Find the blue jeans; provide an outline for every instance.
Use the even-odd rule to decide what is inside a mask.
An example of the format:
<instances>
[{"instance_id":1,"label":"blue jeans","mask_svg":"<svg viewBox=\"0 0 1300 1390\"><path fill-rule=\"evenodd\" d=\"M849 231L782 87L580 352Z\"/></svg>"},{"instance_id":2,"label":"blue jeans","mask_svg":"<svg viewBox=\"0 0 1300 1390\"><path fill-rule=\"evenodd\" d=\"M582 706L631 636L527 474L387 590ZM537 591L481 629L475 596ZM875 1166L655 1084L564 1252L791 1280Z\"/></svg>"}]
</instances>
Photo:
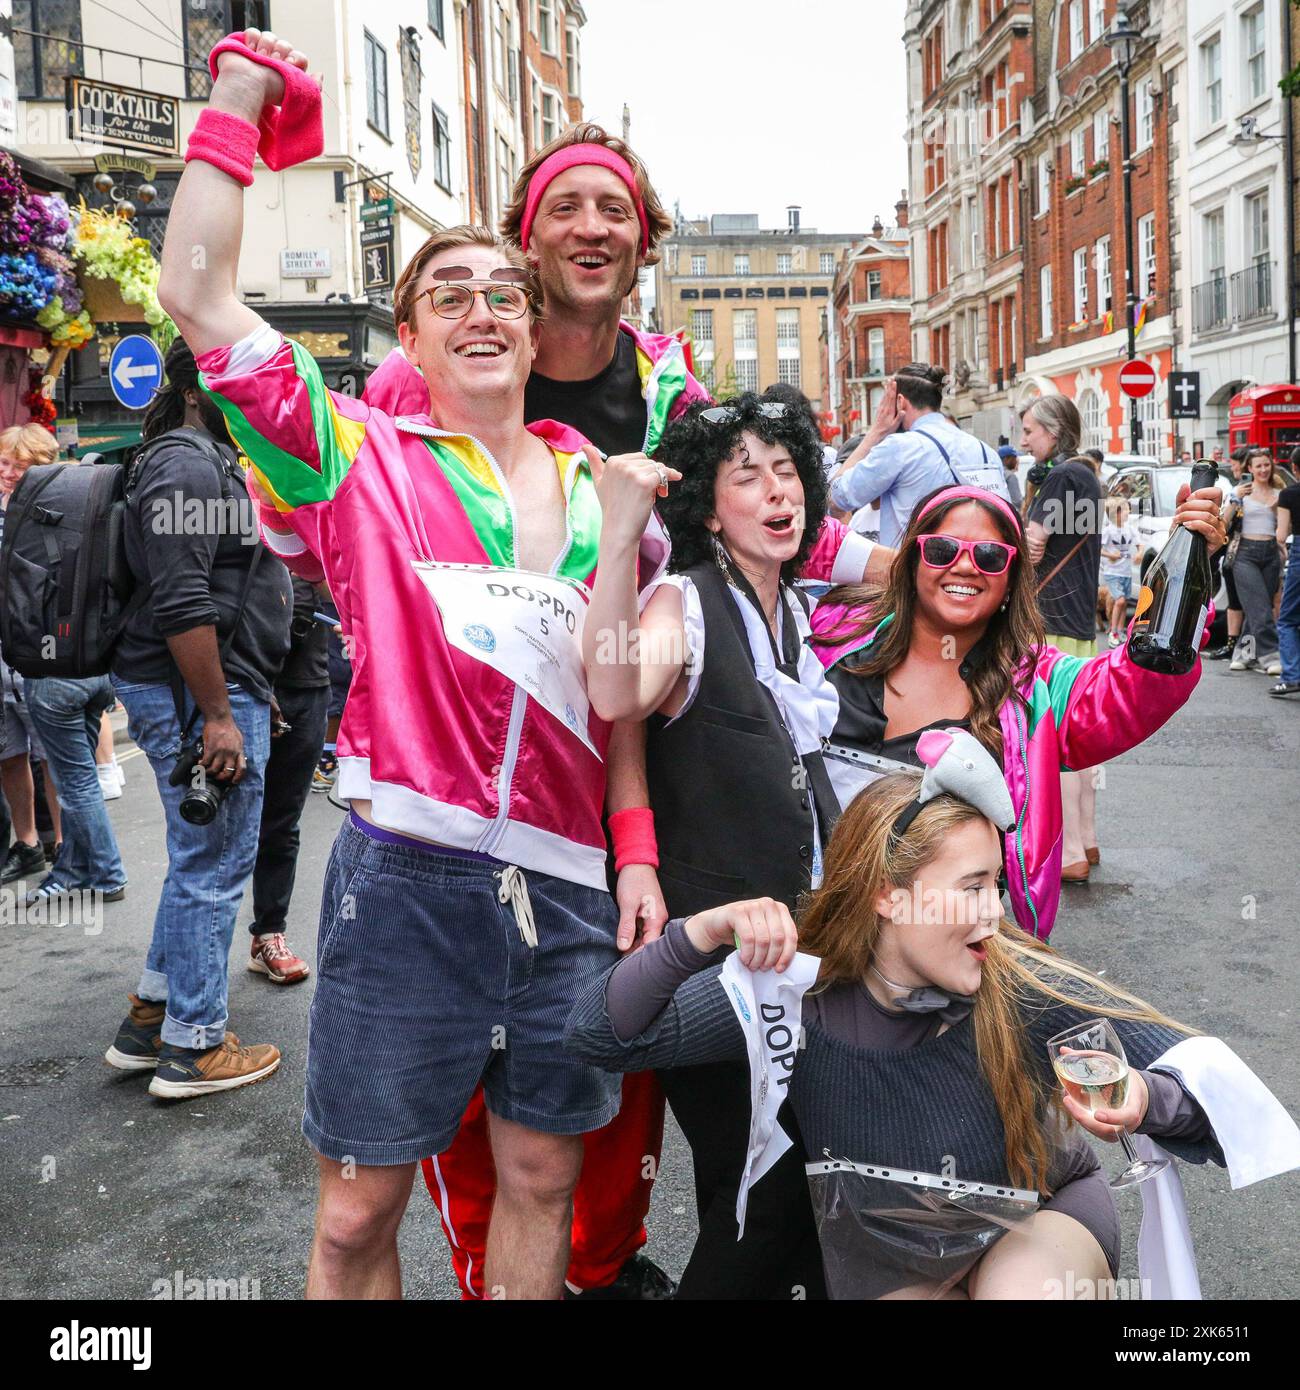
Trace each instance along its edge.
<instances>
[{"instance_id":1,"label":"blue jeans","mask_svg":"<svg viewBox=\"0 0 1300 1390\"><path fill-rule=\"evenodd\" d=\"M220 1044L226 1031L229 953L239 906L256 859L266 765L270 746L269 704L234 686L228 686L230 709L243 738L246 769L243 778L228 791L216 816L206 827L183 820L178 809L188 787L168 784L180 750L180 731L170 685L127 683L114 679L114 687L128 714L128 732L150 760L165 813L168 866L155 918L153 934L137 993L141 999L167 1002L161 1033L164 1042L192 1049L207 1049ZM185 718L194 708L187 691Z\"/></svg>"},{"instance_id":2,"label":"blue jeans","mask_svg":"<svg viewBox=\"0 0 1300 1390\"><path fill-rule=\"evenodd\" d=\"M114 702L114 693L108 676L86 679L32 678L25 681L25 699L53 774L62 813L62 846L51 875L63 888L106 891L125 885L126 877L98 779L95 754L103 714Z\"/></svg>"},{"instance_id":3,"label":"blue jeans","mask_svg":"<svg viewBox=\"0 0 1300 1390\"><path fill-rule=\"evenodd\" d=\"M1300 683L1300 540L1293 541L1291 557L1288 566L1277 625L1282 666L1282 681L1289 683Z\"/></svg>"}]
</instances>

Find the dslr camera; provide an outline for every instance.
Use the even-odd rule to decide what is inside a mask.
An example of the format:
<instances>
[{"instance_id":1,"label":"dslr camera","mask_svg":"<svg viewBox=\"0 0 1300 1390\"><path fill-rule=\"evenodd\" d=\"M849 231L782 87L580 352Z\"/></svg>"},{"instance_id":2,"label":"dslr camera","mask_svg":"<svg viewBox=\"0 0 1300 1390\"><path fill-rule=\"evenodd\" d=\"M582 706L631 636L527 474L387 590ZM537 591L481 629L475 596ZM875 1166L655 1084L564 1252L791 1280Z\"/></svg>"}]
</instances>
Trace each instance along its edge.
<instances>
[{"instance_id":1,"label":"dslr camera","mask_svg":"<svg viewBox=\"0 0 1300 1390\"><path fill-rule=\"evenodd\" d=\"M202 765L203 746L200 738L182 747L169 778L169 784L174 787L189 787L179 806L180 816L191 824L203 826L210 824L214 820L231 785L230 781L219 781L211 777Z\"/></svg>"}]
</instances>

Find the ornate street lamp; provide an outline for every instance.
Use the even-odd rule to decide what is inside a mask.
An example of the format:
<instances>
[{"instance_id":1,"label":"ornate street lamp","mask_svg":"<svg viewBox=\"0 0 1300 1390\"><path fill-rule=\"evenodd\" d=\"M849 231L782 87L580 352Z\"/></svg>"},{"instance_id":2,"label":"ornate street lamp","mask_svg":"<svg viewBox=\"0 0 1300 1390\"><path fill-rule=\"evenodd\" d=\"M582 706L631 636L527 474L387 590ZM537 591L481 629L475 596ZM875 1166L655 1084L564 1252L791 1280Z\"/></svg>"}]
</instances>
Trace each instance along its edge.
<instances>
[{"instance_id":1,"label":"ornate street lamp","mask_svg":"<svg viewBox=\"0 0 1300 1390\"><path fill-rule=\"evenodd\" d=\"M1146 36L1131 25L1126 8L1122 6L1117 11L1113 25L1103 38L1113 52L1120 79L1124 238L1125 246L1125 306L1128 359L1133 360L1136 355L1134 248L1132 198L1132 146L1129 75L1136 46ZM1130 398L1130 449L1135 454L1139 453L1141 429L1136 399Z\"/></svg>"}]
</instances>

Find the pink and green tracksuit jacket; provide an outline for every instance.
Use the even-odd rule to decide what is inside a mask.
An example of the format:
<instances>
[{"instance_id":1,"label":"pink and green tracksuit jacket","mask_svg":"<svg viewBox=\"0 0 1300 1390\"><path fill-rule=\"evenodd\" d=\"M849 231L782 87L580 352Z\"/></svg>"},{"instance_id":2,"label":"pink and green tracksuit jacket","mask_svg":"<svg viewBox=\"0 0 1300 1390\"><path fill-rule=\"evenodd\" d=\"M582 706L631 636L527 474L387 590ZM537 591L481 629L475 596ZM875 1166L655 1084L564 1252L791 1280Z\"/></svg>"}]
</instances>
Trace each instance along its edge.
<instances>
[{"instance_id":1,"label":"pink and green tracksuit jacket","mask_svg":"<svg viewBox=\"0 0 1300 1390\"><path fill-rule=\"evenodd\" d=\"M593 887L604 888L603 762L505 675L448 643L437 606L412 564L418 560L517 567L515 507L500 468L478 441L439 430L427 415L427 392L421 414L394 415L326 388L318 366L308 350L264 326L241 343L203 355L202 383L222 411L261 486L276 502L263 534L270 548L290 560L309 551L319 562L350 640L353 679L338 739L340 797L372 801L374 819L387 827ZM558 577L590 583L595 573L601 513L578 433L552 421L530 427L551 448L565 498L567 542L552 570ZM587 734L603 755L610 728L592 715Z\"/></svg>"},{"instance_id":2,"label":"pink and green tracksuit jacket","mask_svg":"<svg viewBox=\"0 0 1300 1390\"><path fill-rule=\"evenodd\" d=\"M417 560L517 567L515 507L498 465L477 440L440 430L428 416L428 399L407 395L410 377L394 369L360 400L329 391L310 352L263 325L241 342L201 357L202 380L275 510L262 516L266 544L305 577L326 579L351 645L353 680L338 740L340 797L372 801L374 820L389 828L594 887L605 887L604 763L510 679L447 642L438 608L412 565ZM594 580L601 514L579 433L554 421L528 426L551 447L566 502L567 543L552 573L589 584ZM819 537L809 574L840 580L857 538L832 525ZM603 757L610 727L592 714L587 733ZM662 373L658 390L670 391Z\"/></svg>"},{"instance_id":3,"label":"pink and green tracksuit jacket","mask_svg":"<svg viewBox=\"0 0 1300 1390\"><path fill-rule=\"evenodd\" d=\"M1014 828L1004 835L1005 872L1014 915L1022 929L1044 940L1051 934L1059 905L1062 844L1061 772L1091 768L1132 749L1163 726L1188 700L1200 677L1199 663L1186 676L1165 676L1143 670L1129 659L1126 644L1087 660L1066 655L1056 648L1045 645L1025 668L1019 690L1022 700L1009 700L1001 710L1004 773L1016 816ZM827 669L868 648L894 615L889 615L857 644L825 646L816 639L843 631L852 616L845 605L820 605L811 616L814 649Z\"/></svg>"},{"instance_id":4,"label":"pink and green tracksuit jacket","mask_svg":"<svg viewBox=\"0 0 1300 1390\"><path fill-rule=\"evenodd\" d=\"M707 391L688 370L681 342L672 336L646 333L623 320L619 330L630 334L635 341L638 370L647 407L647 430L642 452L652 454L658 447L667 424L685 412L693 402L710 400Z\"/></svg>"}]
</instances>

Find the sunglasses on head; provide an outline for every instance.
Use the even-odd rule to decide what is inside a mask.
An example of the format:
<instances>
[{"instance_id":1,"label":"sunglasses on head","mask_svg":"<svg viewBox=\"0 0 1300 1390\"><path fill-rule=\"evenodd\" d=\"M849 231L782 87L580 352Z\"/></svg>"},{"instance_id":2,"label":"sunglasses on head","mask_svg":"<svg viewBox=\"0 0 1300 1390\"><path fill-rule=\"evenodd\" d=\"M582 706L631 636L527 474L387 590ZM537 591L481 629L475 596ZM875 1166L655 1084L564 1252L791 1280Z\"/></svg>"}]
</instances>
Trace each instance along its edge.
<instances>
[{"instance_id":1,"label":"sunglasses on head","mask_svg":"<svg viewBox=\"0 0 1300 1390\"><path fill-rule=\"evenodd\" d=\"M960 539L940 534L928 534L917 537L922 560L928 567L943 570L951 568L963 553L968 553L976 569L985 575L998 575L1004 573L1017 553L1017 547L998 541L975 541Z\"/></svg>"},{"instance_id":2,"label":"sunglasses on head","mask_svg":"<svg viewBox=\"0 0 1300 1390\"><path fill-rule=\"evenodd\" d=\"M731 424L742 417L742 412L735 407L727 406L710 407L700 412L700 418L713 425ZM768 419L779 419L785 415L787 407L784 402L761 402L756 409L757 414Z\"/></svg>"},{"instance_id":3,"label":"sunglasses on head","mask_svg":"<svg viewBox=\"0 0 1300 1390\"><path fill-rule=\"evenodd\" d=\"M530 307L527 289L528 273L516 267L500 267L492 271L485 280L476 280L470 267L451 266L437 272L437 283L424 290L417 298L428 297L434 313L446 319L458 319L469 315L475 295L481 294L490 312L499 319L515 319L525 315Z\"/></svg>"}]
</instances>

